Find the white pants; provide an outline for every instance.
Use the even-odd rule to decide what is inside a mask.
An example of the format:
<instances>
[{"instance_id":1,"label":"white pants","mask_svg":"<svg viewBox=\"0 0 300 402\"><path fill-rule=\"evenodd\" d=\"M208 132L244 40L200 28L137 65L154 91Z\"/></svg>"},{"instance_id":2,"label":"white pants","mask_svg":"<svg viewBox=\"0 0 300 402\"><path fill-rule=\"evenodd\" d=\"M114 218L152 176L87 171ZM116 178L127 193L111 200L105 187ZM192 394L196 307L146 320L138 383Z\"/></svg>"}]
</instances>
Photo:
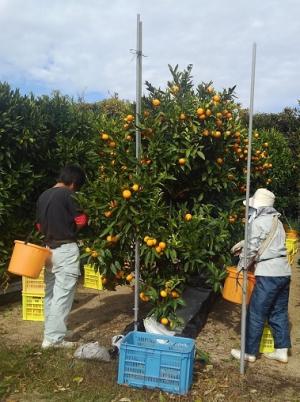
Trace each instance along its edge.
<instances>
[{"instance_id":1,"label":"white pants","mask_svg":"<svg viewBox=\"0 0 300 402\"><path fill-rule=\"evenodd\" d=\"M45 300L44 304L45 322L44 339L52 343L59 342L63 340L67 331L66 322L73 303L77 280L80 275L79 250L76 243L69 243L52 250L51 260L46 264L45 271Z\"/></svg>"}]
</instances>

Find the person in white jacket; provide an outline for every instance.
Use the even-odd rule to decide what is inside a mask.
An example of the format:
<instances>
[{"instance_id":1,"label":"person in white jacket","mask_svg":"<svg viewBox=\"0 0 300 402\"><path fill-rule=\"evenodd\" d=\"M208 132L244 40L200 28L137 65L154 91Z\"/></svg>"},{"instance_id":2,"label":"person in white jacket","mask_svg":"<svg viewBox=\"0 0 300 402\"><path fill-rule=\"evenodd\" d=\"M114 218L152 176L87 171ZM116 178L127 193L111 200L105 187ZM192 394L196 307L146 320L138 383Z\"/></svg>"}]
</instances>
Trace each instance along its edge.
<instances>
[{"instance_id":1,"label":"person in white jacket","mask_svg":"<svg viewBox=\"0 0 300 402\"><path fill-rule=\"evenodd\" d=\"M274 208L275 195L267 189L259 188L249 200L249 205L253 211L249 220L247 254L247 261L254 261L256 282L247 310L245 356L245 360L251 362L255 361L259 351L259 347L265 323L269 322L274 340L275 351L271 353L265 353L264 356L284 363L288 363L288 350L291 346L288 316L288 304L291 274L291 268L288 262L285 244L285 232L282 224L279 219L280 215ZM240 256L238 267L243 270L245 259L243 241L235 245L231 251ZM234 358L240 359L241 352L237 349L232 349L231 354Z\"/></svg>"}]
</instances>

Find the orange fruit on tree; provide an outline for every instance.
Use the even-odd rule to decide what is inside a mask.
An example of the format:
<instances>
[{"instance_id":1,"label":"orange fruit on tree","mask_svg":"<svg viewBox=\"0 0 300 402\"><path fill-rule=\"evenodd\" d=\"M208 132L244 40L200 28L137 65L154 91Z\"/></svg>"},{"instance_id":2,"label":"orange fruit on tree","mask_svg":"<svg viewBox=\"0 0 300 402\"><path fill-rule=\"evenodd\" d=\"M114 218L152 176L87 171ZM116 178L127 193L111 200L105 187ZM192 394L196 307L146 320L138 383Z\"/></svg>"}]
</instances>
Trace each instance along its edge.
<instances>
[{"instance_id":1,"label":"orange fruit on tree","mask_svg":"<svg viewBox=\"0 0 300 402\"><path fill-rule=\"evenodd\" d=\"M149 236L145 236L143 240L144 240L145 244L150 238Z\"/></svg>"},{"instance_id":2,"label":"orange fruit on tree","mask_svg":"<svg viewBox=\"0 0 300 402\"><path fill-rule=\"evenodd\" d=\"M127 135L126 138L127 141L131 141L132 140L132 136L131 135Z\"/></svg>"},{"instance_id":3,"label":"orange fruit on tree","mask_svg":"<svg viewBox=\"0 0 300 402\"><path fill-rule=\"evenodd\" d=\"M144 117L148 117L150 114L151 113L147 110L146 110L144 112L143 111Z\"/></svg>"},{"instance_id":4,"label":"orange fruit on tree","mask_svg":"<svg viewBox=\"0 0 300 402\"><path fill-rule=\"evenodd\" d=\"M212 112L210 109L207 109L205 112L205 113L207 117L211 116Z\"/></svg>"},{"instance_id":5,"label":"orange fruit on tree","mask_svg":"<svg viewBox=\"0 0 300 402\"><path fill-rule=\"evenodd\" d=\"M110 141L112 142L109 142L109 147L114 148L116 147L116 143L114 141Z\"/></svg>"},{"instance_id":6,"label":"orange fruit on tree","mask_svg":"<svg viewBox=\"0 0 300 402\"><path fill-rule=\"evenodd\" d=\"M159 242L159 248L160 246L161 250L165 250L167 245L166 244L165 242Z\"/></svg>"},{"instance_id":7,"label":"orange fruit on tree","mask_svg":"<svg viewBox=\"0 0 300 402\"><path fill-rule=\"evenodd\" d=\"M202 133L202 135L207 137L208 135L209 137L209 132L206 128Z\"/></svg>"},{"instance_id":8,"label":"orange fruit on tree","mask_svg":"<svg viewBox=\"0 0 300 402\"><path fill-rule=\"evenodd\" d=\"M174 289L171 293L171 296L174 298L178 298L179 297L179 293L176 291Z\"/></svg>"},{"instance_id":9,"label":"orange fruit on tree","mask_svg":"<svg viewBox=\"0 0 300 402\"><path fill-rule=\"evenodd\" d=\"M220 102L221 99L219 95L214 95L213 97L213 101L216 102Z\"/></svg>"},{"instance_id":10,"label":"orange fruit on tree","mask_svg":"<svg viewBox=\"0 0 300 402\"><path fill-rule=\"evenodd\" d=\"M202 115L198 115L198 118L201 120L205 120L206 119L206 115L204 114L200 114Z\"/></svg>"},{"instance_id":11,"label":"orange fruit on tree","mask_svg":"<svg viewBox=\"0 0 300 402\"><path fill-rule=\"evenodd\" d=\"M149 246L150 247L154 245L153 243L153 239L149 238L148 239L146 242L147 246Z\"/></svg>"},{"instance_id":12,"label":"orange fruit on tree","mask_svg":"<svg viewBox=\"0 0 300 402\"><path fill-rule=\"evenodd\" d=\"M112 241L113 243L117 243L119 240L119 236L117 235L113 236L112 237Z\"/></svg>"},{"instance_id":13,"label":"orange fruit on tree","mask_svg":"<svg viewBox=\"0 0 300 402\"><path fill-rule=\"evenodd\" d=\"M97 251L92 251L91 256L95 258L99 256L97 255L99 255Z\"/></svg>"},{"instance_id":14,"label":"orange fruit on tree","mask_svg":"<svg viewBox=\"0 0 300 402\"><path fill-rule=\"evenodd\" d=\"M263 146L266 148L268 148L269 145L268 142L264 142L266 143L263 143Z\"/></svg>"},{"instance_id":15,"label":"orange fruit on tree","mask_svg":"<svg viewBox=\"0 0 300 402\"><path fill-rule=\"evenodd\" d=\"M124 191L123 189L122 195L124 199L130 199L132 195L131 191L127 189L125 189Z\"/></svg>"},{"instance_id":16,"label":"orange fruit on tree","mask_svg":"<svg viewBox=\"0 0 300 402\"><path fill-rule=\"evenodd\" d=\"M160 104L161 103L159 99L154 99L152 100L152 104L154 107L158 107Z\"/></svg>"},{"instance_id":17,"label":"orange fruit on tree","mask_svg":"<svg viewBox=\"0 0 300 402\"><path fill-rule=\"evenodd\" d=\"M132 188L132 190L136 192L137 191L139 190L139 185L135 183L136 184L133 184L131 188Z\"/></svg>"},{"instance_id":18,"label":"orange fruit on tree","mask_svg":"<svg viewBox=\"0 0 300 402\"><path fill-rule=\"evenodd\" d=\"M162 250L160 246L157 246L155 249L158 254L162 252Z\"/></svg>"},{"instance_id":19,"label":"orange fruit on tree","mask_svg":"<svg viewBox=\"0 0 300 402\"><path fill-rule=\"evenodd\" d=\"M185 120L186 118L185 114L183 113L181 113L179 117L180 120Z\"/></svg>"},{"instance_id":20,"label":"orange fruit on tree","mask_svg":"<svg viewBox=\"0 0 300 402\"><path fill-rule=\"evenodd\" d=\"M109 135L107 133L103 133L101 136L102 139L104 140L108 140L109 139Z\"/></svg>"},{"instance_id":21,"label":"orange fruit on tree","mask_svg":"<svg viewBox=\"0 0 300 402\"><path fill-rule=\"evenodd\" d=\"M127 122L131 122L134 121L134 116L130 114L128 115L127 116L125 119Z\"/></svg>"},{"instance_id":22,"label":"orange fruit on tree","mask_svg":"<svg viewBox=\"0 0 300 402\"><path fill-rule=\"evenodd\" d=\"M166 298L167 296L168 295L166 290L162 290L160 291L160 295L162 298Z\"/></svg>"},{"instance_id":23,"label":"orange fruit on tree","mask_svg":"<svg viewBox=\"0 0 300 402\"><path fill-rule=\"evenodd\" d=\"M192 215L190 213L186 213L188 214L185 214L184 219L186 221L191 221L192 219Z\"/></svg>"},{"instance_id":24,"label":"orange fruit on tree","mask_svg":"<svg viewBox=\"0 0 300 402\"><path fill-rule=\"evenodd\" d=\"M224 162L225 161L221 158L217 158L216 162L218 163L216 164L222 165Z\"/></svg>"},{"instance_id":25,"label":"orange fruit on tree","mask_svg":"<svg viewBox=\"0 0 300 402\"><path fill-rule=\"evenodd\" d=\"M254 135L254 136L256 139L259 138L259 133L256 132Z\"/></svg>"},{"instance_id":26,"label":"orange fruit on tree","mask_svg":"<svg viewBox=\"0 0 300 402\"><path fill-rule=\"evenodd\" d=\"M184 158L180 158L178 161L179 165L182 166L186 164L186 159Z\"/></svg>"},{"instance_id":27,"label":"orange fruit on tree","mask_svg":"<svg viewBox=\"0 0 300 402\"><path fill-rule=\"evenodd\" d=\"M166 317L162 317L160 321L162 325L163 324L164 325L168 325L169 321Z\"/></svg>"},{"instance_id":28,"label":"orange fruit on tree","mask_svg":"<svg viewBox=\"0 0 300 402\"><path fill-rule=\"evenodd\" d=\"M112 235L108 235L106 238L106 239L108 242L112 242L113 238L113 236Z\"/></svg>"},{"instance_id":29,"label":"orange fruit on tree","mask_svg":"<svg viewBox=\"0 0 300 402\"><path fill-rule=\"evenodd\" d=\"M132 274L128 274L126 277L126 281L131 282L133 280L134 276Z\"/></svg>"},{"instance_id":30,"label":"orange fruit on tree","mask_svg":"<svg viewBox=\"0 0 300 402\"><path fill-rule=\"evenodd\" d=\"M206 112L205 111L204 109L200 107L200 109L199 107L196 112L198 115L202 115Z\"/></svg>"},{"instance_id":31,"label":"orange fruit on tree","mask_svg":"<svg viewBox=\"0 0 300 402\"><path fill-rule=\"evenodd\" d=\"M110 216L111 218L112 212L113 211L105 211L104 213L105 217L109 218Z\"/></svg>"},{"instance_id":32,"label":"orange fruit on tree","mask_svg":"<svg viewBox=\"0 0 300 402\"><path fill-rule=\"evenodd\" d=\"M219 112L215 115L219 118L222 118L223 116L221 112Z\"/></svg>"},{"instance_id":33,"label":"orange fruit on tree","mask_svg":"<svg viewBox=\"0 0 300 402\"><path fill-rule=\"evenodd\" d=\"M221 133L220 131L215 131L213 135L215 138L220 138L222 134Z\"/></svg>"},{"instance_id":34,"label":"orange fruit on tree","mask_svg":"<svg viewBox=\"0 0 300 402\"><path fill-rule=\"evenodd\" d=\"M92 250L88 247L86 247L85 250L86 253L90 253L91 251Z\"/></svg>"}]
</instances>

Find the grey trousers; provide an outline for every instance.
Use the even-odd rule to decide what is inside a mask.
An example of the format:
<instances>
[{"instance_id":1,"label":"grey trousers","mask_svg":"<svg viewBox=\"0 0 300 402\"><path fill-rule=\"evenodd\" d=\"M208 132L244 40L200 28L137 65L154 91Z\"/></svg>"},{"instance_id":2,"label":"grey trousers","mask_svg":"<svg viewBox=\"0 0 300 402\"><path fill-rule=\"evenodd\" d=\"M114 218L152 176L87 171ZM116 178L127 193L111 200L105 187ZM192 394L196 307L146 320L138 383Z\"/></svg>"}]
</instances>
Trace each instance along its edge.
<instances>
[{"instance_id":1,"label":"grey trousers","mask_svg":"<svg viewBox=\"0 0 300 402\"><path fill-rule=\"evenodd\" d=\"M45 271L45 297L44 306L45 320L44 339L52 343L59 342L64 339L67 329L66 323L73 303L77 280L80 275L79 250L76 243L69 243L52 250L51 260L46 264Z\"/></svg>"}]
</instances>

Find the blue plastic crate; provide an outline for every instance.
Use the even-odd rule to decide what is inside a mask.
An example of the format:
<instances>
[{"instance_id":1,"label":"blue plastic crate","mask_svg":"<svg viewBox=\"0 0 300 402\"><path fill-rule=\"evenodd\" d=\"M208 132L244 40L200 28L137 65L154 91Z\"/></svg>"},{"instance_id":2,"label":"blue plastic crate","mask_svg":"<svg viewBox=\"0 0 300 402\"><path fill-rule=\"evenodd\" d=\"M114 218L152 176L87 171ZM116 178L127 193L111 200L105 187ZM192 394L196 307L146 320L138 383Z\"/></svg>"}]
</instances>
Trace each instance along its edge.
<instances>
[{"instance_id":1,"label":"blue plastic crate","mask_svg":"<svg viewBox=\"0 0 300 402\"><path fill-rule=\"evenodd\" d=\"M171 393L183 394L187 393L192 383L194 358L195 352L195 343L193 339L179 337L159 335L135 331L127 334L121 343L119 359L118 383L136 387L158 388Z\"/></svg>"}]
</instances>

